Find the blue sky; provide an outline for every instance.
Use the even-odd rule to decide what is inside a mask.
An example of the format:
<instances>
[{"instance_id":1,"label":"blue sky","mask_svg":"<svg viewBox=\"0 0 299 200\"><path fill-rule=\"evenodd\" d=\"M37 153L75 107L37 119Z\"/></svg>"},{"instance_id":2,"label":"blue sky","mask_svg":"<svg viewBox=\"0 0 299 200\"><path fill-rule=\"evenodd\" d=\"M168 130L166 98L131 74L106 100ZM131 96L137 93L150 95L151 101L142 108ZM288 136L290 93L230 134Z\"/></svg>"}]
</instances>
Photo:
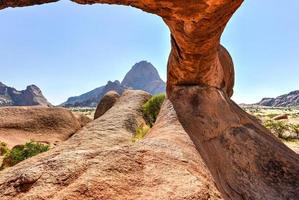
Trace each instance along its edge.
<instances>
[{"instance_id":1,"label":"blue sky","mask_svg":"<svg viewBox=\"0 0 299 200\"><path fill-rule=\"evenodd\" d=\"M54 104L58 104L64 101L70 96L81 94L104 84L109 80L121 80L132 65L141 60L147 60L153 63L158 69L163 79L166 80L166 67L170 46L169 32L163 21L158 17L130 7L101 5L84 6L65 1L57 3L23 8L7 9L0 11L0 22L1 26L0 37L0 80L6 84L23 90L28 84L36 84L42 89L45 96ZM293 0L247 0L237 12L228 25L222 38L222 44L228 48L234 60L236 71L236 80L235 93L233 99L240 103L250 103L258 101L263 97L276 96L299 88L298 68L299 58L299 11L299 0Z\"/></svg>"}]
</instances>

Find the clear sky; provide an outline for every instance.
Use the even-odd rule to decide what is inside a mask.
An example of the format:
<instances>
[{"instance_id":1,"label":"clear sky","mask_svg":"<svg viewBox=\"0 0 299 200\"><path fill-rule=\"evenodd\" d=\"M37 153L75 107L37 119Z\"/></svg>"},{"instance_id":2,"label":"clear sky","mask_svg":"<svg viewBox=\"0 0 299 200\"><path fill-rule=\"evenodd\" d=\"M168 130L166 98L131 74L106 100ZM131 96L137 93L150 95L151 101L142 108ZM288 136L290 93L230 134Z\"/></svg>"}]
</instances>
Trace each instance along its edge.
<instances>
[{"instance_id":1,"label":"clear sky","mask_svg":"<svg viewBox=\"0 0 299 200\"><path fill-rule=\"evenodd\" d=\"M109 80L121 80L132 65L141 60L147 60L153 63L157 68L164 80L166 79L166 67L170 46L169 30L159 17L129 7L100 5L84 6L66 1L62 1L58 3L23 8L5 9L0 12L0 81L21 90L30 84L35 84L40 87L49 101L55 104L61 103L71 96L78 95L105 84ZM234 16L228 25L222 38L222 42L229 50L234 60L236 71L236 80L235 93L233 99L240 103L251 103L259 101L263 97L276 96L299 88L299 20L299 0L246 0Z\"/></svg>"}]
</instances>

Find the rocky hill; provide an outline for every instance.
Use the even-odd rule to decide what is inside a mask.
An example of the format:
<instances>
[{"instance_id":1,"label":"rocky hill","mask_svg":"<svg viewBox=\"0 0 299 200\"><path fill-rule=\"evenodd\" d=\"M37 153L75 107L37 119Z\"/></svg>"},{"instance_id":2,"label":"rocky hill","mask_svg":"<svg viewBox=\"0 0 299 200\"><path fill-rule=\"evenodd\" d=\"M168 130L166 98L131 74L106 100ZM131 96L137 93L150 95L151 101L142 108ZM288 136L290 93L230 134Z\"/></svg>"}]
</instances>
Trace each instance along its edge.
<instances>
[{"instance_id":1,"label":"rocky hill","mask_svg":"<svg viewBox=\"0 0 299 200\"><path fill-rule=\"evenodd\" d=\"M170 102L166 100L154 127L143 141L132 144L131 140L136 128L145 123L140 107L151 97L147 92L127 90L114 105L104 115L88 124L69 139L61 143L49 151L30 159L26 160L19 164L0 172L0 199L6 200L15 199L40 199L75 200L79 199L90 200L94 199L117 200L154 200L168 200L173 199L180 200L195 199L202 200L209 199L218 200L222 198L209 171L188 135L178 121L176 114Z\"/></svg>"},{"instance_id":2,"label":"rocky hill","mask_svg":"<svg viewBox=\"0 0 299 200\"><path fill-rule=\"evenodd\" d=\"M263 98L259 103L258 101L257 105L265 106L278 107L290 107L299 106L299 90L296 90L284 95L279 96L275 98Z\"/></svg>"},{"instance_id":3,"label":"rocky hill","mask_svg":"<svg viewBox=\"0 0 299 200\"><path fill-rule=\"evenodd\" d=\"M41 91L37 86L33 85L27 86L26 90L19 91L12 87L7 86L4 84L0 82L0 106L32 106L36 105L43 106L51 106L51 105L43 95Z\"/></svg>"},{"instance_id":4,"label":"rocky hill","mask_svg":"<svg viewBox=\"0 0 299 200\"><path fill-rule=\"evenodd\" d=\"M113 82L108 80L108 83L104 86L99 87L89 92L83 94L79 96L71 97L65 102L61 105L65 107L95 107L101 99L107 92L111 91L115 91L120 94L121 94L127 89L142 90L154 95L155 94L161 93L165 92L166 88L166 84L160 77L158 72L154 66L150 63L146 61L142 61L135 64L131 69L125 76L121 83L117 80Z\"/></svg>"}]
</instances>

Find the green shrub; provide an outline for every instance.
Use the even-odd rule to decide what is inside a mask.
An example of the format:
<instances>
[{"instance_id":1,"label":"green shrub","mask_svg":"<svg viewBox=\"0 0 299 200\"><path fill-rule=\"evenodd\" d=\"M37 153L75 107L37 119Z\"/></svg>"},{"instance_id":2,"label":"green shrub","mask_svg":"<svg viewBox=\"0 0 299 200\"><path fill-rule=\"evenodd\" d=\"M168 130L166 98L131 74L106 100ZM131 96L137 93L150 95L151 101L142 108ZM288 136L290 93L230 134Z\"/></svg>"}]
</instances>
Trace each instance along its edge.
<instances>
[{"instance_id":1,"label":"green shrub","mask_svg":"<svg viewBox=\"0 0 299 200\"><path fill-rule=\"evenodd\" d=\"M3 168L13 166L22 161L29 158L39 154L43 152L45 152L49 150L49 145L47 145L40 143L32 141L31 141L29 142L28 142L24 145L18 145L13 148L5 155L1 168Z\"/></svg>"},{"instance_id":2,"label":"green shrub","mask_svg":"<svg viewBox=\"0 0 299 200\"><path fill-rule=\"evenodd\" d=\"M276 135L280 138L282 139L286 139L284 135L284 132L289 130L290 129L290 125L286 124L286 123L281 121L267 120L266 122L265 120L264 126L270 130Z\"/></svg>"},{"instance_id":3,"label":"green shrub","mask_svg":"<svg viewBox=\"0 0 299 200\"><path fill-rule=\"evenodd\" d=\"M142 110L143 108L143 114L145 119L149 125L151 127L152 127L156 120L160 110L161 106L165 99L166 94L159 94L152 97L144 104Z\"/></svg>"},{"instance_id":4,"label":"green shrub","mask_svg":"<svg viewBox=\"0 0 299 200\"><path fill-rule=\"evenodd\" d=\"M295 125L292 126L292 127L298 136L299 134L299 124Z\"/></svg>"},{"instance_id":5,"label":"green shrub","mask_svg":"<svg viewBox=\"0 0 299 200\"><path fill-rule=\"evenodd\" d=\"M289 141L294 140L298 140L299 136L299 124L295 125L293 124L289 124L282 121L280 121L268 120L264 122L264 126L267 128L274 134L279 138L285 140Z\"/></svg>"},{"instance_id":6,"label":"green shrub","mask_svg":"<svg viewBox=\"0 0 299 200\"><path fill-rule=\"evenodd\" d=\"M2 142L0 142L0 156L2 156L8 153L9 151L9 149L6 143Z\"/></svg>"},{"instance_id":7,"label":"green shrub","mask_svg":"<svg viewBox=\"0 0 299 200\"><path fill-rule=\"evenodd\" d=\"M144 124L143 124L139 126L136 130L135 134L132 139L133 144L134 143L144 138L144 137L148 132L150 129L150 127L148 125Z\"/></svg>"}]
</instances>

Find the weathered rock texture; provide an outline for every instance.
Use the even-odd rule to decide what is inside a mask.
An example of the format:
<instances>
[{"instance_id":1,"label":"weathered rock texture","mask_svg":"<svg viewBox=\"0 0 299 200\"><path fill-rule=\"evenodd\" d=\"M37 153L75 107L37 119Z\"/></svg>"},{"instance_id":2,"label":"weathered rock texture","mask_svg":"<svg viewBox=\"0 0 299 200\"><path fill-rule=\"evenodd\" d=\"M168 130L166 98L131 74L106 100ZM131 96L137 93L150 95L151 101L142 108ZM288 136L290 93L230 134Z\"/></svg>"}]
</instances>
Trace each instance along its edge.
<instances>
[{"instance_id":1,"label":"weathered rock texture","mask_svg":"<svg viewBox=\"0 0 299 200\"><path fill-rule=\"evenodd\" d=\"M172 92L171 99L175 99L174 107L183 126L190 136L206 163L217 183L218 188L226 199L293 199L297 199L299 194L299 159L298 155L282 143L258 122L256 118L249 115L234 103L228 99L225 93L213 87L203 86L177 86Z\"/></svg>"},{"instance_id":2,"label":"weathered rock texture","mask_svg":"<svg viewBox=\"0 0 299 200\"><path fill-rule=\"evenodd\" d=\"M164 104L157 123L143 142L132 144L130 139L138 126L144 122L140 108L150 97L147 93L136 91L127 91L115 105L102 116L88 125L68 140L48 152L27 160L13 167L0 172L0 199L65 199L69 200L86 199L103 199L107 200L112 199L144 200L149 199L161 200L204 199L222 199L216 188L213 179L197 151L194 145L177 120L175 113L169 101Z\"/></svg>"},{"instance_id":3,"label":"weathered rock texture","mask_svg":"<svg viewBox=\"0 0 299 200\"><path fill-rule=\"evenodd\" d=\"M73 115L71 111L65 109L59 108L31 107L4 107L0 109L0 141L6 142L10 147L12 147L19 144L23 144L31 140L39 141L53 144L67 139L73 134L77 131L88 122L83 116L78 118Z\"/></svg>"},{"instance_id":4,"label":"weathered rock texture","mask_svg":"<svg viewBox=\"0 0 299 200\"><path fill-rule=\"evenodd\" d=\"M235 11L244 0L172 0L73 0L82 4L104 3L129 5L157 15L161 16L170 29L172 48L168 64L168 74L167 91L170 99L178 115L178 119L192 139L212 174L222 195L226 199L298 199L299 193L299 159L297 155L276 139L254 119L244 112L229 99L232 93L233 81L233 67L228 54L220 45L220 38L225 26ZM25 174L21 179L20 184L15 186L9 186L15 179L9 179L2 178L3 185L1 189L7 193L17 190L24 190L24 185L37 184L36 179L28 179ZM34 4L33 0L24 2L18 2L0 3L0 7ZM88 194L89 190L84 190L85 186L81 188L77 186L73 188L80 193ZM47 162L46 158L39 157L38 162ZM83 159L79 159L77 167L79 167ZM177 188L172 188L171 192L176 192ZM70 160L61 160L64 164ZM63 155L63 150L61 155L58 151L56 156ZM97 164L104 166L106 162ZM106 177L102 173L100 178ZM117 179L108 179L112 181L117 181ZM79 138L83 142L85 138ZM128 182L133 179L125 179ZM84 148L81 153L86 152ZM42 3L40 0L35 3ZM95 148L90 145L90 149ZM123 153L124 157L128 154Z\"/></svg>"},{"instance_id":5,"label":"weathered rock texture","mask_svg":"<svg viewBox=\"0 0 299 200\"><path fill-rule=\"evenodd\" d=\"M117 92L113 91L109 91L111 92L106 93L104 97L101 100L97 107L94 115L94 119L96 119L103 115L106 112L114 105L119 98L120 96Z\"/></svg>"}]
</instances>

